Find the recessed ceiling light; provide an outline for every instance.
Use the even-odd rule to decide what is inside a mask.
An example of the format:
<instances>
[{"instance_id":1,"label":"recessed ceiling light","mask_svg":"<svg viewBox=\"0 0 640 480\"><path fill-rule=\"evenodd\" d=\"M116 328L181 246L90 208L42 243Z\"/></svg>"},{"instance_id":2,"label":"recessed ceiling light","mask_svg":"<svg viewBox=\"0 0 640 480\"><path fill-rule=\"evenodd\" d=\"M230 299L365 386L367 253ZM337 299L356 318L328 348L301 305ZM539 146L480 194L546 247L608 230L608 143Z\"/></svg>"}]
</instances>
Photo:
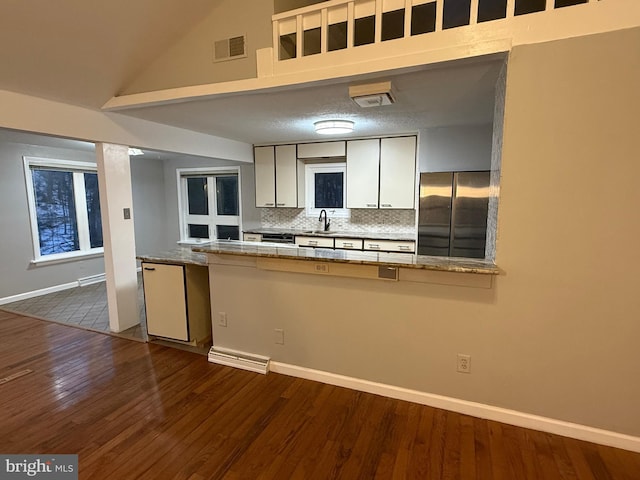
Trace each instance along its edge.
<instances>
[{"instance_id":1,"label":"recessed ceiling light","mask_svg":"<svg viewBox=\"0 0 640 480\"><path fill-rule=\"evenodd\" d=\"M319 134L327 135L334 134L344 134L352 132L354 128L354 122L349 120L322 120L314 123L315 131Z\"/></svg>"},{"instance_id":2,"label":"recessed ceiling light","mask_svg":"<svg viewBox=\"0 0 640 480\"><path fill-rule=\"evenodd\" d=\"M144 153L141 149L135 148L129 148L128 151L129 156L135 156L144 155Z\"/></svg>"}]
</instances>

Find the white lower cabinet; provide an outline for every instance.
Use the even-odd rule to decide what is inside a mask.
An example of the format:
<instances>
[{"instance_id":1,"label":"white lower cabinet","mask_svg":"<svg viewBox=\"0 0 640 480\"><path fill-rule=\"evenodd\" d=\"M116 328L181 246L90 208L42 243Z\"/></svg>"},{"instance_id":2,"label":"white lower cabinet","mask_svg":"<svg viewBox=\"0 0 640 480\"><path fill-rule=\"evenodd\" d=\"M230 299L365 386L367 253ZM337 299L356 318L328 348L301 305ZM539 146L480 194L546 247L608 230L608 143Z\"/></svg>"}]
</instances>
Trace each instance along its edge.
<instances>
[{"instance_id":1,"label":"white lower cabinet","mask_svg":"<svg viewBox=\"0 0 640 480\"><path fill-rule=\"evenodd\" d=\"M334 239L332 238L321 237L307 236L295 236L295 243L300 246L316 247L325 248L334 248Z\"/></svg>"},{"instance_id":2,"label":"white lower cabinet","mask_svg":"<svg viewBox=\"0 0 640 480\"><path fill-rule=\"evenodd\" d=\"M390 252L415 253L415 241L399 241L377 240L364 240L364 250L377 251Z\"/></svg>"},{"instance_id":3,"label":"white lower cabinet","mask_svg":"<svg viewBox=\"0 0 640 480\"><path fill-rule=\"evenodd\" d=\"M248 242L262 242L262 235L260 234L248 233L244 233L243 236L243 241Z\"/></svg>"},{"instance_id":4,"label":"white lower cabinet","mask_svg":"<svg viewBox=\"0 0 640 480\"><path fill-rule=\"evenodd\" d=\"M341 238L335 238L335 249L344 249L363 250L363 239Z\"/></svg>"},{"instance_id":5,"label":"white lower cabinet","mask_svg":"<svg viewBox=\"0 0 640 480\"><path fill-rule=\"evenodd\" d=\"M208 267L199 265L178 265L142 262L142 269L147 329L148 335L195 344L202 344L208 342L211 338L211 326Z\"/></svg>"}]
</instances>

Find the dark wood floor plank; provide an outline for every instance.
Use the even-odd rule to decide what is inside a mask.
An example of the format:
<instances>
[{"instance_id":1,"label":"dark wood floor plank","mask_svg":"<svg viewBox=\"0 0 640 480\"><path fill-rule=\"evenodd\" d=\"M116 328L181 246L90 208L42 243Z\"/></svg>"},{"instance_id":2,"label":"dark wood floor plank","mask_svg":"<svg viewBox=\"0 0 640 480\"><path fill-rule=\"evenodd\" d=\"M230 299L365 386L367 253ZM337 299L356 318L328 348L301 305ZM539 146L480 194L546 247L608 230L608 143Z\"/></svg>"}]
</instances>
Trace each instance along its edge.
<instances>
[{"instance_id":1,"label":"dark wood floor plank","mask_svg":"<svg viewBox=\"0 0 640 480\"><path fill-rule=\"evenodd\" d=\"M273 374L265 376L208 363L204 356L158 345L149 345L0 311L0 376L6 376L29 367L34 372L0 385L0 450L4 453L79 453L81 479L165 479L203 480L212 478L264 480L299 479L327 479L596 480L640 480L640 454L529 430L329 385Z\"/></svg>"}]
</instances>

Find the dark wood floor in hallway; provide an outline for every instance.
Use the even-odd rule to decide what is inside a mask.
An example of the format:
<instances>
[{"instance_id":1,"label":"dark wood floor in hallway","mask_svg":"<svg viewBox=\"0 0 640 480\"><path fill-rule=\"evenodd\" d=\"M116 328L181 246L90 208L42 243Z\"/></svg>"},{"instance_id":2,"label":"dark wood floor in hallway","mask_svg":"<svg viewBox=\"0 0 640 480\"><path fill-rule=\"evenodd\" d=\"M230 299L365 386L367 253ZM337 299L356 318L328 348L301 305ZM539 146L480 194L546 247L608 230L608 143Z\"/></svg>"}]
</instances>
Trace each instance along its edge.
<instances>
[{"instance_id":1,"label":"dark wood floor in hallway","mask_svg":"<svg viewBox=\"0 0 640 480\"><path fill-rule=\"evenodd\" d=\"M80 479L340 479L476 479L521 480L529 479L632 480L640 479L640 454L615 449L396 400L276 374L264 376L208 363L204 356L152 344L145 344L0 311L0 378L29 369L30 373L0 385L0 453L79 453Z\"/></svg>"}]
</instances>

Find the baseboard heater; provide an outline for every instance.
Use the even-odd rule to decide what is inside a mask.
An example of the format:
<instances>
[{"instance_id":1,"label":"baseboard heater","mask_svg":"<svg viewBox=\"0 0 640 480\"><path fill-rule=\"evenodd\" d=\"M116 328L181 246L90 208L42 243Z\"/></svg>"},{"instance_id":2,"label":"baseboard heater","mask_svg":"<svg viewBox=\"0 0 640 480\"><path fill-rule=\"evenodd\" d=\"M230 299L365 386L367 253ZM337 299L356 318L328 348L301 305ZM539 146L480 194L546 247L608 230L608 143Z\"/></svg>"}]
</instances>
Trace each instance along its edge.
<instances>
[{"instance_id":1,"label":"baseboard heater","mask_svg":"<svg viewBox=\"0 0 640 480\"><path fill-rule=\"evenodd\" d=\"M269 370L269 364L270 358L224 348L212 346L208 354L208 361L212 363L239 368L262 374L267 374Z\"/></svg>"}]
</instances>

